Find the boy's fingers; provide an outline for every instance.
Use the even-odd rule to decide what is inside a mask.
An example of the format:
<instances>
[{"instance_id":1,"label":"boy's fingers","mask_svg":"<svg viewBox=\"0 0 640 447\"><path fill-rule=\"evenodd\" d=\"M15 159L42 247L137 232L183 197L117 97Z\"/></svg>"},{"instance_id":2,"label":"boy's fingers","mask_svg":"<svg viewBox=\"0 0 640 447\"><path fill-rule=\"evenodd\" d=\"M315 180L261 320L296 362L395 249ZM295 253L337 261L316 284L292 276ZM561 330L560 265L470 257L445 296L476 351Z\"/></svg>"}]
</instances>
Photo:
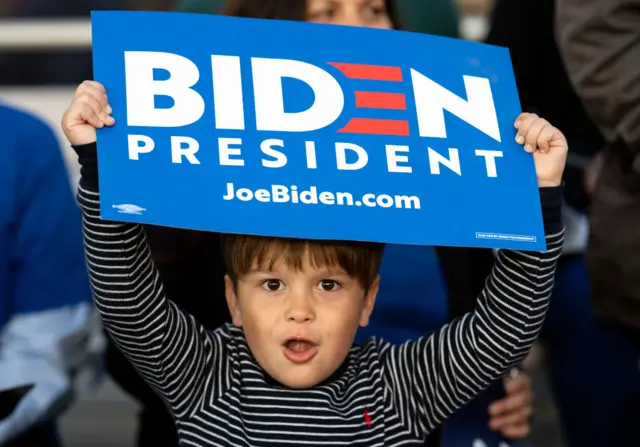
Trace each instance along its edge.
<instances>
[{"instance_id":1,"label":"boy's fingers","mask_svg":"<svg viewBox=\"0 0 640 447\"><path fill-rule=\"evenodd\" d=\"M538 138L545 127L550 124L544 119L538 118L532 123L526 136L525 137L525 151L532 153L536 150Z\"/></svg>"},{"instance_id":2,"label":"boy's fingers","mask_svg":"<svg viewBox=\"0 0 640 447\"><path fill-rule=\"evenodd\" d=\"M106 123L106 121L110 118L106 112L103 108L101 104L93 95L89 93L85 93L78 98L78 102L84 103L90 107L94 113L100 120L102 123Z\"/></svg>"},{"instance_id":3,"label":"boy's fingers","mask_svg":"<svg viewBox=\"0 0 640 447\"><path fill-rule=\"evenodd\" d=\"M544 127L538 136L536 143L538 147L542 153L547 153L550 148L550 144L553 140L555 136L556 130L554 127L549 124Z\"/></svg>"},{"instance_id":4,"label":"boy's fingers","mask_svg":"<svg viewBox=\"0 0 640 447\"><path fill-rule=\"evenodd\" d=\"M526 120L531 114L526 112L523 112L517 117L514 123L514 127L517 129L519 129L522 124L522 122Z\"/></svg>"},{"instance_id":5,"label":"boy's fingers","mask_svg":"<svg viewBox=\"0 0 640 447\"><path fill-rule=\"evenodd\" d=\"M525 144L526 140L526 136L527 136L533 123L538 119L537 115L533 114L524 114L519 123L518 128L518 132L516 138L516 142L519 144Z\"/></svg>"},{"instance_id":6,"label":"boy's fingers","mask_svg":"<svg viewBox=\"0 0 640 447\"><path fill-rule=\"evenodd\" d=\"M77 104L77 108L78 106L77 112L80 118L84 121L88 123L97 128L102 128L103 124L99 117L94 108L90 106L87 102L82 102Z\"/></svg>"},{"instance_id":7,"label":"boy's fingers","mask_svg":"<svg viewBox=\"0 0 640 447\"><path fill-rule=\"evenodd\" d=\"M88 104L93 109L95 113L103 124L109 126L114 125L115 121L109 114L109 112L103 105L94 95L90 93L86 93L79 98L79 100Z\"/></svg>"},{"instance_id":8,"label":"boy's fingers","mask_svg":"<svg viewBox=\"0 0 640 447\"><path fill-rule=\"evenodd\" d=\"M78 88L76 92L76 97L88 94L92 96L99 102L101 106L107 113L111 113L107 94L105 88L101 84L94 81L84 81Z\"/></svg>"},{"instance_id":9,"label":"boy's fingers","mask_svg":"<svg viewBox=\"0 0 640 447\"><path fill-rule=\"evenodd\" d=\"M106 94L106 90L104 86L100 83L92 80L84 80L80 85L80 87L85 87L85 88L89 87L94 89L99 92L102 93Z\"/></svg>"}]
</instances>

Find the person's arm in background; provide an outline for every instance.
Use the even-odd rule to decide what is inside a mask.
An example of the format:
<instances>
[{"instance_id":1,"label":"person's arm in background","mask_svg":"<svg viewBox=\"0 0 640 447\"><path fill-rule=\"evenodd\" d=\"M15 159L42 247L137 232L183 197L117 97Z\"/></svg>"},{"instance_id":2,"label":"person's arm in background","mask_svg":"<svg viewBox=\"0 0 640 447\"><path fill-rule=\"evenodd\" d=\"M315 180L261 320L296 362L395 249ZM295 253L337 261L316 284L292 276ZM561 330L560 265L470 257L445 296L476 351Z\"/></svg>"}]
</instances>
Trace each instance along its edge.
<instances>
[{"instance_id":1,"label":"person's arm in background","mask_svg":"<svg viewBox=\"0 0 640 447\"><path fill-rule=\"evenodd\" d=\"M633 167L640 175L640 0L557 0L556 11L556 32L558 43L571 79L577 92L595 123L609 142L621 140L634 157Z\"/></svg>"},{"instance_id":2,"label":"person's arm in background","mask_svg":"<svg viewBox=\"0 0 640 447\"><path fill-rule=\"evenodd\" d=\"M21 434L34 425L56 416L68 403L72 394L70 371L80 365L86 353L92 309L90 302L90 292L83 251L80 212L74 199L58 142L52 130L45 124L32 116L5 108L0 125L6 132L16 133L15 144L3 148L14 152L11 156L16 160L14 181L15 201L15 230L13 234L14 243L9 254L14 261L15 270L11 272L13 285L10 291L8 307L11 311L8 322L0 330L0 389L6 389L25 384L35 384L34 388L25 396L10 416L0 422L0 444Z\"/></svg>"}]
</instances>

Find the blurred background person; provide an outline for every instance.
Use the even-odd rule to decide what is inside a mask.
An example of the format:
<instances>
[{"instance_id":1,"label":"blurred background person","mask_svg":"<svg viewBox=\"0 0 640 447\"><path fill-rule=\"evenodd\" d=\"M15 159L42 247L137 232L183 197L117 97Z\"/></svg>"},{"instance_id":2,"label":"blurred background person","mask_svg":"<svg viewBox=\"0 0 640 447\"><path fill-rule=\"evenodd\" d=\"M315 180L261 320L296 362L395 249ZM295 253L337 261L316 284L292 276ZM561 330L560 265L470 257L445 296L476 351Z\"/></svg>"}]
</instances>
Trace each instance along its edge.
<instances>
[{"instance_id":1,"label":"blurred background person","mask_svg":"<svg viewBox=\"0 0 640 447\"><path fill-rule=\"evenodd\" d=\"M619 419L607 438L608 445L638 445L637 423L640 412L640 305L640 0L610 0L606 2L591 0L557 0L556 30L562 55L573 86L589 114L606 140L606 146L593 167L590 183L593 188L590 216L590 234L586 257L592 293L592 308L601 328L613 336L623 338L634 347L635 366L615 371L616 383L620 375L632 375L634 387L617 402L616 413Z\"/></svg>"},{"instance_id":2,"label":"blurred background person","mask_svg":"<svg viewBox=\"0 0 640 447\"><path fill-rule=\"evenodd\" d=\"M634 341L640 342L640 237L639 229L640 218L640 0L612 0L607 2L558 0L557 32L563 56L575 89L590 115L605 137L607 143L595 168L597 180L592 184L594 188L591 209L591 232L587 259L592 281L594 310L599 320L626 332ZM607 245L601 240L605 237L615 236Z\"/></svg>"},{"instance_id":3,"label":"blurred background person","mask_svg":"<svg viewBox=\"0 0 640 447\"><path fill-rule=\"evenodd\" d=\"M605 144L605 140L575 93L556 42L554 30L555 6L565 0L497 0L492 14L490 32L486 42L509 48L523 110L548 116L561 127L570 144L571 153L565 173L565 199L564 219L567 233L564 254L558 265L553 297L541 339L547 348L549 376L568 445L574 447L628 446L638 444L637 434L625 429L640 413L640 407L631 408L628 403L636 399L640 390L639 353L624 335L604 329L592 315L590 305L591 295L584 254L588 246L589 225L594 226L594 216L589 223L588 214L594 211L590 193L592 168ZM618 273L608 277L607 282L615 282L618 275L636 265L635 278L640 274L640 236L634 244L617 251L612 262L620 262ZM606 36L590 37L560 18L558 23L565 25L583 39L585 51L589 42L598 42L607 47L610 43ZM613 292L595 289L594 299L612 302L617 298ZM598 90L608 98L624 101L634 97L633 92L622 99L624 92ZM582 65L573 67L582 75L593 67L594 58L581 60ZM638 296L636 314L640 317L640 281L635 280L635 289L626 296ZM595 281L611 272L605 269L589 272ZM636 213L634 221L628 223L640 229L640 213ZM619 225L624 217L611 214L612 221ZM610 9L610 2L598 2L598 8ZM614 110L600 102L598 110ZM640 22L636 22L636 43L640 32ZM602 57L602 66L609 65L610 58ZM610 245L613 228L605 235ZM574 2L578 9L582 10L584 2ZM635 62L640 68L640 54L636 54ZM633 229L629 232L617 230L617 234L633 234ZM636 201L636 211L640 210L640 201ZM526 21L513 19L526 16ZM640 92L638 84L635 99ZM599 216L595 216L597 229Z\"/></svg>"},{"instance_id":4,"label":"blurred background person","mask_svg":"<svg viewBox=\"0 0 640 447\"><path fill-rule=\"evenodd\" d=\"M50 127L31 115L0 104L0 216L0 392L25 385L33 387L0 422L0 444L15 447L46 447L59 445L55 420L73 399L72 377L85 360L89 338L92 309L82 243L80 212L74 200L58 142Z\"/></svg>"},{"instance_id":5,"label":"blurred background person","mask_svg":"<svg viewBox=\"0 0 640 447\"><path fill-rule=\"evenodd\" d=\"M459 37L459 25L458 10L456 2L452 0L431 0L427 1L405 0L396 0L395 5L404 28L412 31L429 33L449 37ZM175 11L198 13L219 13L228 0L175 0ZM474 6L479 3L487 3L487 0L470 0Z\"/></svg>"}]
</instances>

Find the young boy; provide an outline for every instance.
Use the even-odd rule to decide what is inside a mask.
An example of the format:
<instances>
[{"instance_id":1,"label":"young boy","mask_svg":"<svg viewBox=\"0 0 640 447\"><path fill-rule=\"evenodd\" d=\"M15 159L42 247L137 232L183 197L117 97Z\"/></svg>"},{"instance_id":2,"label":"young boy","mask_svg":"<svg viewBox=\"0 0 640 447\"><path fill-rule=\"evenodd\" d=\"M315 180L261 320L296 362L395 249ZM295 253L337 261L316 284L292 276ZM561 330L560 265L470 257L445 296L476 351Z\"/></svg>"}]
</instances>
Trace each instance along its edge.
<instances>
[{"instance_id":1,"label":"young boy","mask_svg":"<svg viewBox=\"0 0 640 447\"><path fill-rule=\"evenodd\" d=\"M379 280L377 273L383 245L370 243L311 241L236 235L225 237L227 299L234 323L209 333L166 298L140 225L100 220L95 128L114 124L104 87L94 82L84 82L62 120L64 132L78 154L83 171L78 196L84 213L86 254L96 303L108 331L139 372L162 396L173 415L182 445L196 446L256 446L317 444L362 446L422 444L428 432L520 361L527 353L543 323L563 238L560 185L567 152L566 140L559 131L535 115L523 114L514 125L519 129L517 141L534 154L549 250L545 253L501 251L474 312L421 339L396 346L375 338L362 346L352 345L358 326L365 326L373 309Z\"/></svg>"}]
</instances>

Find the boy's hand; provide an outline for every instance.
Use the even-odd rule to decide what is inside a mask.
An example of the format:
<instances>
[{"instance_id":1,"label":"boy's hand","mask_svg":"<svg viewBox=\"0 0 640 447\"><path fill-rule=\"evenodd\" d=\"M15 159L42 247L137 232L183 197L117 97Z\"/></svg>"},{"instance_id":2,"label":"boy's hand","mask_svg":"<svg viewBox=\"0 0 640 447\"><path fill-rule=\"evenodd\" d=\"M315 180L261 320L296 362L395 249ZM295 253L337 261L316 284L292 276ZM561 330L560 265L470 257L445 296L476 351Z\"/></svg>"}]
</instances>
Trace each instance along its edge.
<instances>
[{"instance_id":1,"label":"boy's hand","mask_svg":"<svg viewBox=\"0 0 640 447\"><path fill-rule=\"evenodd\" d=\"M521 372L514 379L505 379L505 385L506 397L491 404L489 408L490 420L490 428L505 437L514 440L519 440L525 438L531 432L530 419L533 412L533 401L534 397L529 376Z\"/></svg>"},{"instance_id":2,"label":"boy's hand","mask_svg":"<svg viewBox=\"0 0 640 447\"><path fill-rule=\"evenodd\" d=\"M62 128L65 135L71 144L76 146L96 142L96 128L101 128L105 126L111 126L116 122L110 115L112 111L109 105L105 88L99 83L92 81L84 81L77 89L73 100L71 104L64 114L62 120Z\"/></svg>"},{"instance_id":3,"label":"boy's hand","mask_svg":"<svg viewBox=\"0 0 640 447\"><path fill-rule=\"evenodd\" d=\"M523 113L516 120L514 126L518 131L516 138L517 144L523 144L526 151L533 154L536 169L536 173L539 187L555 187L561 184L567 157L568 147L567 140L561 132L547 121L534 114Z\"/></svg>"}]
</instances>

